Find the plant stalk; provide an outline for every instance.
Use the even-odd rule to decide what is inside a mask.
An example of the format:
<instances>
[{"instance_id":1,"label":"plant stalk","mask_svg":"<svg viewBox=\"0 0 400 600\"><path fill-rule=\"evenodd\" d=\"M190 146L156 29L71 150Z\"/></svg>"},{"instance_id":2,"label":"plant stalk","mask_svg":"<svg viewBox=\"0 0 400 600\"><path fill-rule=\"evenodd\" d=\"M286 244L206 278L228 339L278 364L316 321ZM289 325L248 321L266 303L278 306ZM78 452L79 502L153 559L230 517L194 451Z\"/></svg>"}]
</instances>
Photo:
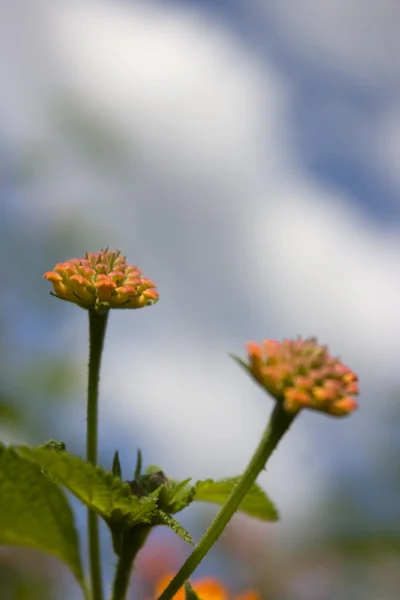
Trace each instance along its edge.
<instances>
[{"instance_id":1,"label":"plant stalk","mask_svg":"<svg viewBox=\"0 0 400 600\"><path fill-rule=\"evenodd\" d=\"M87 441L86 445L87 457L87 461L95 465L97 464L98 444L98 395L100 370L102 353L108 317L108 312L101 314L90 308L88 312L89 316L89 353L87 419ZM103 600L99 536L98 518L95 512L88 509L89 562L90 564L90 575L93 600Z\"/></svg>"},{"instance_id":2,"label":"plant stalk","mask_svg":"<svg viewBox=\"0 0 400 600\"><path fill-rule=\"evenodd\" d=\"M132 528L132 530L125 533L118 562L113 585L113 589L112 600L125 600L129 586L130 578L133 567L134 560L137 554L144 544L151 530L151 526L141 524Z\"/></svg>"},{"instance_id":3,"label":"plant stalk","mask_svg":"<svg viewBox=\"0 0 400 600\"><path fill-rule=\"evenodd\" d=\"M295 416L287 413L281 403L277 402L271 415L269 423L255 452L243 474L224 505L214 519L206 532L179 571L157 600L170 600L185 583L220 536L260 473L264 468L267 461L283 436L290 426Z\"/></svg>"}]
</instances>

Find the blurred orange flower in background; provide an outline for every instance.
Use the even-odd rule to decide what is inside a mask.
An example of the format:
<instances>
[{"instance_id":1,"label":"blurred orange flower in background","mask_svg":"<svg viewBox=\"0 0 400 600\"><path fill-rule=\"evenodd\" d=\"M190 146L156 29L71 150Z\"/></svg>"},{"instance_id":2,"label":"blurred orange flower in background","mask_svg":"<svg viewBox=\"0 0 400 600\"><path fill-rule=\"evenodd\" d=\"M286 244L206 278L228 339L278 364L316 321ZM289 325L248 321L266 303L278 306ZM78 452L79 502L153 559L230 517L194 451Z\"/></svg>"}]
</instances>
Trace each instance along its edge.
<instances>
[{"instance_id":1,"label":"blurred orange flower in background","mask_svg":"<svg viewBox=\"0 0 400 600\"><path fill-rule=\"evenodd\" d=\"M229 600L231 597L226 587L219 581L213 578L202 578L190 583L193 589L201 600ZM167 575L160 579L156 586L155 597L159 597L173 578L171 575ZM232 597L233 600L260 600L260 596L255 590L249 590L243 593ZM185 600L185 592L183 586L174 597L175 600Z\"/></svg>"}]
</instances>

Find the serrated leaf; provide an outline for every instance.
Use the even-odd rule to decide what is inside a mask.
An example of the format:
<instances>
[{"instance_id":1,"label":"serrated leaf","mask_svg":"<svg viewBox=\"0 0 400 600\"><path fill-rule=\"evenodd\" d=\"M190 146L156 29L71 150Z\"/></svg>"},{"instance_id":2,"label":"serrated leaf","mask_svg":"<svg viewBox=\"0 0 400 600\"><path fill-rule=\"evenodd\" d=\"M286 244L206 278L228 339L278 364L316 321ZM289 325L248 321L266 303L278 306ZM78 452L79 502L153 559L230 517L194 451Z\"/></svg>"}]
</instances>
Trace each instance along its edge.
<instances>
[{"instance_id":1,"label":"serrated leaf","mask_svg":"<svg viewBox=\"0 0 400 600\"><path fill-rule=\"evenodd\" d=\"M112 467L112 472L114 476L120 479L121 479L122 475L122 473L118 450L117 450L114 455Z\"/></svg>"},{"instance_id":2,"label":"serrated leaf","mask_svg":"<svg viewBox=\"0 0 400 600\"><path fill-rule=\"evenodd\" d=\"M175 519L163 511L161 510L157 510L156 517L157 522L161 525L163 524L169 526L181 539L195 547L195 543L189 532Z\"/></svg>"},{"instance_id":3,"label":"serrated leaf","mask_svg":"<svg viewBox=\"0 0 400 600\"><path fill-rule=\"evenodd\" d=\"M120 480L111 473L98 466L94 466L78 457L71 455L65 451L41 447L32 449L28 447L17 447L17 452L25 458L39 465L45 475L51 480L65 487L84 504L94 511L108 522L112 521L130 527L140 523L149 523L155 511L157 502L156 498L148 496L139 498L133 494L129 484Z\"/></svg>"},{"instance_id":4,"label":"serrated leaf","mask_svg":"<svg viewBox=\"0 0 400 600\"><path fill-rule=\"evenodd\" d=\"M195 492L194 486L189 485L191 478L179 482L173 479L166 478L167 480L162 487L159 499L159 506L169 514L174 514L182 510L190 504L193 500ZM152 465L146 468L146 475L161 473L163 473L160 467Z\"/></svg>"},{"instance_id":5,"label":"serrated leaf","mask_svg":"<svg viewBox=\"0 0 400 600\"><path fill-rule=\"evenodd\" d=\"M42 474L39 466L17 454L12 448L6 448L0 443L0 543L36 548L57 557L69 567L84 590L85 588L79 548L78 538L72 511L64 494L57 484L52 482Z\"/></svg>"},{"instance_id":6,"label":"serrated leaf","mask_svg":"<svg viewBox=\"0 0 400 600\"><path fill-rule=\"evenodd\" d=\"M252 517L267 521L274 521L278 520L278 513L274 505L262 489L257 484L253 484L240 505L238 510ZM216 481L210 480L198 481L195 486L195 491L194 500L220 504L224 504L235 486L240 479L240 477L238 477Z\"/></svg>"},{"instance_id":7,"label":"serrated leaf","mask_svg":"<svg viewBox=\"0 0 400 600\"><path fill-rule=\"evenodd\" d=\"M137 452L137 459L134 474L134 479L139 479L140 477L141 472L142 468L142 454L140 449L138 449Z\"/></svg>"},{"instance_id":8,"label":"serrated leaf","mask_svg":"<svg viewBox=\"0 0 400 600\"><path fill-rule=\"evenodd\" d=\"M167 512L171 514L174 514L182 510L186 507L193 501L195 494L195 487L189 484L191 477L181 482L177 482L173 480L169 480L169 483L163 487L160 497L165 504Z\"/></svg>"}]
</instances>

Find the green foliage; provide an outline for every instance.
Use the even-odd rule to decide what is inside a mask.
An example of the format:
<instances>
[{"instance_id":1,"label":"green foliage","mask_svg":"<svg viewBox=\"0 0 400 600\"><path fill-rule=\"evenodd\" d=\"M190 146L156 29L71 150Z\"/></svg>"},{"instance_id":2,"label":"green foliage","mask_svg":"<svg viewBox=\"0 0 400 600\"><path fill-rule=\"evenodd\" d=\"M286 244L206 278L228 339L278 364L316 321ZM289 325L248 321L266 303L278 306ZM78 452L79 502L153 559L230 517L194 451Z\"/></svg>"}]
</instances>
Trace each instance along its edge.
<instances>
[{"instance_id":1,"label":"green foliage","mask_svg":"<svg viewBox=\"0 0 400 600\"><path fill-rule=\"evenodd\" d=\"M140 449L138 449L137 454L137 458L135 470L134 475L134 479L139 479L141 473L142 467L142 454Z\"/></svg>"},{"instance_id":2,"label":"green foliage","mask_svg":"<svg viewBox=\"0 0 400 600\"><path fill-rule=\"evenodd\" d=\"M233 489L240 478L238 477L216 481L211 480L199 481L194 485L190 485L190 478L180 482L166 477L158 466L151 465L146 470L146 474L140 478L142 480L147 477L159 477L161 481L158 485L162 485L159 495L158 506L164 511L169 514L174 514L184 509L193 501L199 501L220 504L224 504L227 500ZM278 514L276 509L271 501L264 492L257 484L254 484L240 505L239 510L252 517L267 521L274 521L278 520ZM164 479L163 484L161 480Z\"/></svg>"},{"instance_id":3,"label":"green foliage","mask_svg":"<svg viewBox=\"0 0 400 600\"><path fill-rule=\"evenodd\" d=\"M238 510L250 516L266 521L275 521L279 518L276 508L261 488L257 484L253 484L240 505ZM225 503L240 478L239 476L234 478L214 481L210 479L196 482L194 500L199 501L221 504Z\"/></svg>"},{"instance_id":4,"label":"green foliage","mask_svg":"<svg viewBox=\"0 0 400 600\"><path fill-rule=\"evenodd\" d=\"M140 479L145 485L148 480L152 478L156 481L158 476L160 483L157 485L162 485L162 486L159 496L159 507L169 514L174 514L182 510L192 502L194 496L195 490L193 486L189 485L190 478L180 482L166 477L160 467L152 465L147 468L145 475L142 475Z\"/></svg>"},{"instance_id":5,"label":"green foliage","mask_svg":"<svg viewBox=\"0 0 400 600\"><path fill-rule=\"evenodd\" d=\"M57 442L57 441L50 439L41 446L41 447L46 449L51 450L58 452L62 451L66 451L66 446L64 442L62 441Z\"/></svg>"},{"instance_id":6,"label":"green foliage","mask_svg":"<svg viewBox=\"0 0 400 600\"><path fill-rule=\"evenodd\" d=\"M164 490L164 486L157 485L157 488L138 495L134 493L133 486L126 482L122 482L119 476L84 461L80 458L71 455L65 451L64 443L51 440L44 445L33 449L25 446L16 448L17 452L28 461L39 467L47 478L53 482L64 486L84 504L103 518L111 530L115 550L119 549L121 536L124 530L134 527L139 524L160 525L167 525L179 536L187 542L194 545L193 540L188 532L174 519L163 510L159 509L160 504L159 499L160 495ZM176 495L172 492L171 497L179 505L178 497L187 482L183 482L172 488L177 490ZM115 454L113 467L115 472L120 469L118 453Z\"/></svg>"},{"instance_id":7,"label":"green foliage","mask_svg":"<svg viewBox=\"0 0 400 600\"><path fill-rule=\"evenodd\" d=\"M112 467L112 472L114 476L120 479L121 479L122 475L121 466L119 457L119 453L117 450L114 455Z\"/></svg>"},{"instance_id":8,"label":"green foliage","mask_svg":"<svg viewBox=\"0 0 400 600\"><path fill-rule=\"evenodd\" d=\"M0 443L0 543L36 548L53 555L69 566L80 584L84 589L84 582L79 549L78 538L71 509L63 492L57 485L48 479L42 474L39 466L17 454L14 449L5 447Z\"/></svg>"},{"instance_id":9,"label":"green foliage","mask_svg":"<svg viewBox=\"0 0 400 600\"><path fill-rule=\"evenodd\" d=\"M23 447L15 448L20 455L38 465L49 479L65 487L84 504L99 515L109 523L111 521L129 527L142 523L150 523L155 511L157 501L155 497L149 496L139 498L133 494L130 485L121 481L118 477L98 466L94 466L78 457L70 455L66 451L53 448L48 445L35 448Z\"/></svg>"},{"instance_id":10,"label":"green foliage","mask_svg":"<svg viewBox=\"0 0 400 600\"><path fill-rule=\"evenodd\" d=\"M168 513L174 514L182 510L186 507L193 501L195 494L195 487L188 484L191 480L190 478L179 482L173 480L169 480L168 484L164 486L161 492L160 497L164 502Z\"/></svg>"}]
</instances>

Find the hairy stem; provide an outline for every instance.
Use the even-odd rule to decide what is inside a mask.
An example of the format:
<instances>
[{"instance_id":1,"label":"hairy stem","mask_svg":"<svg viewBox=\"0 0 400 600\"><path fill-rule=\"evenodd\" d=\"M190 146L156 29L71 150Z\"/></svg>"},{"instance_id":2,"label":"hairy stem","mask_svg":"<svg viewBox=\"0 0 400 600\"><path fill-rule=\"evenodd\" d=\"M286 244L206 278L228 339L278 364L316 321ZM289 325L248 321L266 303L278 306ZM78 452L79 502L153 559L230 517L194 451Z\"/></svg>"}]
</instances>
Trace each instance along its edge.
<instances>
[{"instance_id":1,"label":"hairy stem","mask_svg":"<svg viewBox=\"0 0 400 600\"><path fill-rule=\"evenodd\" d=\"M112 600L125 600L129 586L130 578L133 567L134 560L137 554L145 542L151 530L151 526L147 525L137 525L130 531L125 533L118 562L113 585L113 589Z\"/></svg>"},{"instance_id":2,"label":"hairy stem","mask_svg":"<svg viewBox=\"0 0 400 600\"><path fill-rule=\"evenodd\" d=\"M101 359L108 317L108 312L101 314L92 309L88 311L89 317L89 361L88 384L87 421L87 442L86 446L87 454L87 461L95 465L97 464L98 442L98 394ZM96 513L88 509L89 560L90 564L90 574L93 600L103 600L101 567L98 520Z\"/></svg>"},{"instance_id":3,"label":"hairy stem","mask_svg":"<svg viewBox=\"0 0 400 600\"><path fill-rule=\"evenodd\" d=\"M157 600L170 600L184 584L220 536L262 470L278 443L290 426L294 418L285 411L280 403L276 403L268 425L257 448L246 469L227 500L194 550L171 582Z\"/></svg>"}]
</instances>

